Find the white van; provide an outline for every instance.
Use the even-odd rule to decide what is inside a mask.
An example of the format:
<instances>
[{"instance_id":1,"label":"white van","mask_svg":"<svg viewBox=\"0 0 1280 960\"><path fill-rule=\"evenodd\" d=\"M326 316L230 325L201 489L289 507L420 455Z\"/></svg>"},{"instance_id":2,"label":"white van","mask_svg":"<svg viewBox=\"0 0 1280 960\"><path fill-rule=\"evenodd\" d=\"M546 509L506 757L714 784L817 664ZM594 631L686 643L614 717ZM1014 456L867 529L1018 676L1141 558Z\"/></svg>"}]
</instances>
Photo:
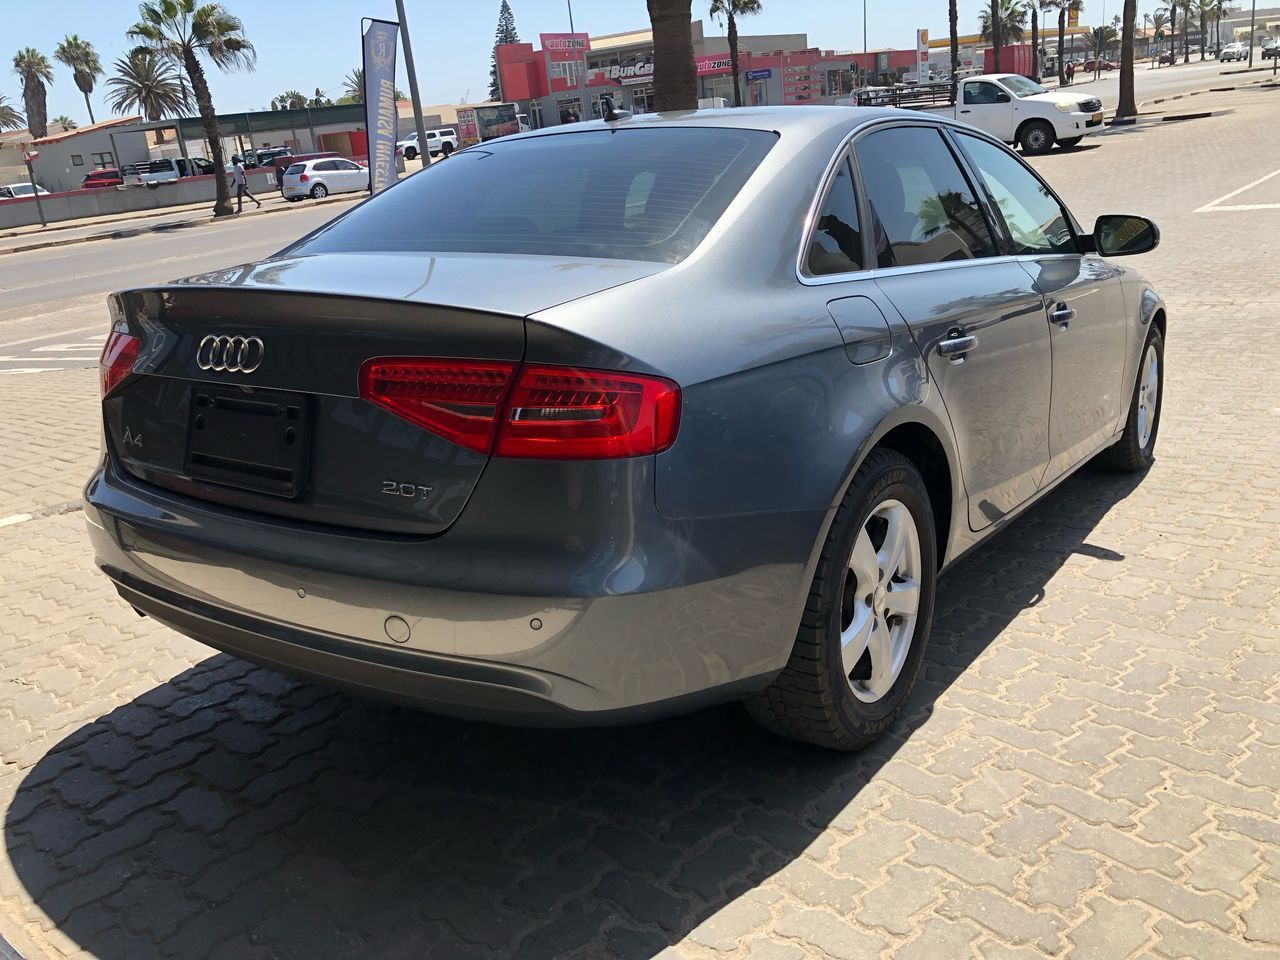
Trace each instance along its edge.
<instances>
[{"instance_id":1,"label":"white van","mask_svg":"<svg viewBox=\"0 0 1280 960\"><path fill-rule=\"evenodd\" d=\"M213 163L202 157L178 157L155 159L126 165L120 170L121 177L126 185L154 184L164 181L169 181L191 176L212 175L215 171Z\"/></svg>"}]
</instances>

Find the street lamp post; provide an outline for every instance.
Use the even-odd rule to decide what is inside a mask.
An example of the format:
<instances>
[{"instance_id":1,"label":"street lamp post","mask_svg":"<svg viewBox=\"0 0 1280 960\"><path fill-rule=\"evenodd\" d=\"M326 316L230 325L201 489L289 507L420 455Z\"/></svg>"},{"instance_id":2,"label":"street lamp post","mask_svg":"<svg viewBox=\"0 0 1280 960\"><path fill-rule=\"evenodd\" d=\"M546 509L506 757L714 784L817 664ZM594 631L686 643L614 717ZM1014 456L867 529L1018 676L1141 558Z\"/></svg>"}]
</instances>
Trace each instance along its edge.
<instances>
[{"instance_id":1,"label":"street lamp post","mask_svg":"<svg viewBox=\"0 0 1280 960\"><path fill-rule=\"evenodd\" d=\"M43 210L40 198L39 189L36 183L32 164L39 152L26 153L24 150L24 161L27 168L29 180L32 188L32 193L40 219L42 227L47 227L47 222Z\"/></svg>"},{"instance_id":2,"label":"street lamp post","mask_svg":"<svg viewBox=\"0 0 1280 960\"><path fill-rule=\"evenodd\" d=\"M1251 13L1249 39L1249 47L1248 68L1252 68L1254 59L1253 50L1256 34L1256 0L1253 0L1251 7Z\"/></svg>"}]
</instances>

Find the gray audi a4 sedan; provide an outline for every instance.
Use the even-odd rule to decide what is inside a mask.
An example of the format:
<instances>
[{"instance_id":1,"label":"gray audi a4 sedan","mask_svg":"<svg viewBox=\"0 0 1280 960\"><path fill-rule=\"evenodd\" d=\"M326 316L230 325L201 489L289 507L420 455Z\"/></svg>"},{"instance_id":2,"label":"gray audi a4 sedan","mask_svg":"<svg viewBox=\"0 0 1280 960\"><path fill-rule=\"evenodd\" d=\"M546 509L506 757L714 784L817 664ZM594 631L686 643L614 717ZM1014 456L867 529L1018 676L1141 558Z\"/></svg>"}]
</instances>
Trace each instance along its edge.
<instances>
[{"instance_id":1,"label":"gray audi a4 sedan","mask_svg":"<svg viewBox=\"0 0 1280 960\"><path fill-rule=\"evenodd\" d=\"M1089 461L1132 472L1151 464L1160 415L1166 307L1150 285L1111 258L1153 249L1159 231L1143 217L1106 216L1084 231L1042 179L1002 144L965 125L897 110L784 107L651 115L552 128L472 147L405 179L262 262L111 296L112 327L101 364L104 455L84 497L97 562L129 605L188 636L258 664L445 713L533 725L635 721L735 698L774 731L835 748L864 746L894 723L922 664L939 573Z\"/></svg>"}]
</instances>

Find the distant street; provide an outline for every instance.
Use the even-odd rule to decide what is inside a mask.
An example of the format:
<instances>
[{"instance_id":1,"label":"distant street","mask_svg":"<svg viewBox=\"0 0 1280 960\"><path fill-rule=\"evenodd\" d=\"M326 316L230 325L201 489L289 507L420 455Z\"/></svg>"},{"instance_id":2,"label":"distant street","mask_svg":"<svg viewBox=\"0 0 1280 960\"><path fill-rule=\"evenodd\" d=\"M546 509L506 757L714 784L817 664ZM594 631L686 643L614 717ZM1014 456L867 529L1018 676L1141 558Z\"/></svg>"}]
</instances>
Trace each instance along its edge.
<instances>
[{"instance_id":1,"label":"distant street","mask_svg":"<svg viewBox=\"0 0 1280 960\"><path fill-rule=\"evenodd\" d=\"M191 228L112 240L103 240L0 256L0 377L9 372L96 366L98 352L108 324L105 295L123 287L163 282L264 257L348 209L349 203L331 203L313 207L301 204L296 211L208 224Z\"/></svg>"},{"instance_id":2,"label":"distant street","mask_svg":"<svg viewBox=\"0 0 1280 960\"><path fill-rule=\"evenodd\" d=\"M1198 52L1194 52L1190 63L1154 68L1145 63L1135 64L1135 97L1139 102L1217 86L1227 86L1260 76L1257 72L1241 74L1242 64L1234 63L1223 64L1210 58L1202 63L1198 61ZM1094 81L1092 74L1077 73L1072 89L1098 96L1107 110L1114 110L1119 102L1119 70L1115 69ZM1149 104L1147 109L1157 109Z\"/></svg>"}]
</instances>

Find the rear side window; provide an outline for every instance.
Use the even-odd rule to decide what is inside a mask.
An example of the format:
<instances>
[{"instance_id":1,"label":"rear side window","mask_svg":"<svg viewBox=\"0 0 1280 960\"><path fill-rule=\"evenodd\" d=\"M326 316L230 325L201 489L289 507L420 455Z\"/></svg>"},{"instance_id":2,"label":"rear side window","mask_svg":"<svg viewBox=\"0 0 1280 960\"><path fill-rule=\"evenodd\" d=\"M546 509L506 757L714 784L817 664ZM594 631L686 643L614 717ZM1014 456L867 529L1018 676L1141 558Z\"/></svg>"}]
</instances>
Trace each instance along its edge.
<instances>
[{"instance_id":1,"label":"rear side window","mask_svg":"<svg viewBox=\"0 0 1280 960\"><path fill-rule=\"evenodd\" d=\"M813 276L839 274L863 269L862 239L851 173L848 160L844 158L834 174L814 225L806 257L806 271Z\"/></svg>"},{"instance_id":2,"label":"rear side window","mask_svg":"<svg viewBox=\"0 0 1280 960\"><path fill-rule=\"evenodd\" d=\"M993 256L997 253L992 235L973 191L938 129L920 126L895 128L874 132L856 143L855 150L867 194L876 221L874 234L878 266L885 267L923 264Z\"/></svg>"},{"instance_id":3,"label":"rear side window","mask_svg":"<svg viewBox=\"0 0 1280 960\"><path fill-rule=\"evenodd\" d=\"M306 171L306 167L305 163L294 163L285 170L286 175L298 175Z\"/></svg>"},{"instance_id":4,"label":"rear side window","mask_svg":"<svg viewBox=\"0 0 1280 960\"><path fill-rule=\"evenodd\" d=\"M319 172L334 171L338 169L337 161L333 160L317 161L313 166L313 170Z\"/></svg>"},{"instance_id":5,"label":"rear side window","mask_svg":"<svg viewBox=\"0 0 1280 960\"><path fill-rule=\"evenodd\" d=\"M434 165L403 180L390 192L380 193L292 250L301 253L387 251L507 253L677 262L689 254L712 227L776 141L772 132L713 128L676 129L656 127L575 132L488 143L456 154L448 163Z\"/></svg>"}]
</instances>

